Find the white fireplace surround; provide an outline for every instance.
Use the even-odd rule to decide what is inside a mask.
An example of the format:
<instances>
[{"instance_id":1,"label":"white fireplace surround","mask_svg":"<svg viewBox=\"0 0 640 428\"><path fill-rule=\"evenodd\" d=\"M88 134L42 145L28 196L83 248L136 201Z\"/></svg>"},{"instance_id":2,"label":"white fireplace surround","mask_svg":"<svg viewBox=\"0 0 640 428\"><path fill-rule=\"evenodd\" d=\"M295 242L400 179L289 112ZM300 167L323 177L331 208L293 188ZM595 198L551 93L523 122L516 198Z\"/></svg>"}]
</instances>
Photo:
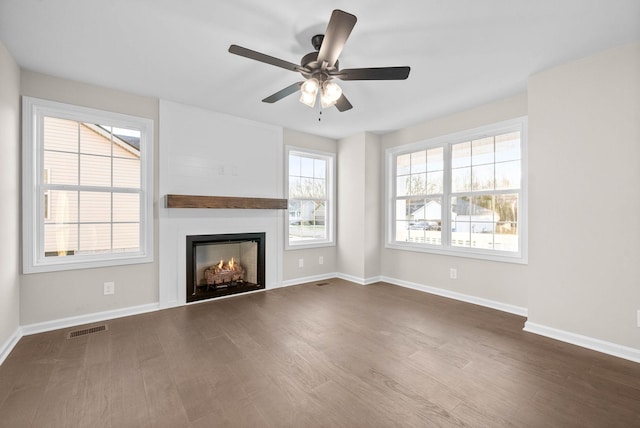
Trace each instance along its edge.
<instances>
[{"instance_id":1,"label":"white fireplace surround","mask_svg":"<svg viewBox=\"0 0 640 428\"><path fill-rule=\"evenodd\" d=\"M248 233L265 232L265 289L281 286L283 258L285 210L255 209L222 209L166 208L163 203L165 194L283 198L284 187L282 174L284 161L283 141L281 128L234 117L172 102L160 100L159 157L159 259L159 304L162 309L186 304L186 237L190 235L208 235L230 233Z\"/></svg>"}]
</instances>

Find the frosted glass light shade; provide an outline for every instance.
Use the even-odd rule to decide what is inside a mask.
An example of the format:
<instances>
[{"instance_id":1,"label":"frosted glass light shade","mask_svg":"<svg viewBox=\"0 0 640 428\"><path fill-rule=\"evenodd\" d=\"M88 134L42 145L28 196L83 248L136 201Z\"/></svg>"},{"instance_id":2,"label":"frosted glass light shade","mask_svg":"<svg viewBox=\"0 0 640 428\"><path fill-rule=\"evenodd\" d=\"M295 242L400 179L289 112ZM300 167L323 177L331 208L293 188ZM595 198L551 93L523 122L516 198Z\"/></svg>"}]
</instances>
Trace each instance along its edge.
<instances>
[{"instance_id":1,"label":"frosted glass light shade","mask_svg":"<svg viewBox=\"0 0 640 428\"><path fill-rule=\"evenodd\" d=\"M314 78L308 78L301 86L301 93L300 102L308 106L313 108L315 105L317 93L320 85L318 80Z\"/></svg>"},{"instance_id":2,"label":"frosted glass light shade","mask_svg":"<svg viewBox=\"0 0 640 428\"><path fill-rule=\"evenodd\" d=\"M321 97L321 104L323 108L326 108L335 105L335 104L342 94L342 90L339 85L332 81L328 80L323 83Z\"/></svg>"}]
</instances>

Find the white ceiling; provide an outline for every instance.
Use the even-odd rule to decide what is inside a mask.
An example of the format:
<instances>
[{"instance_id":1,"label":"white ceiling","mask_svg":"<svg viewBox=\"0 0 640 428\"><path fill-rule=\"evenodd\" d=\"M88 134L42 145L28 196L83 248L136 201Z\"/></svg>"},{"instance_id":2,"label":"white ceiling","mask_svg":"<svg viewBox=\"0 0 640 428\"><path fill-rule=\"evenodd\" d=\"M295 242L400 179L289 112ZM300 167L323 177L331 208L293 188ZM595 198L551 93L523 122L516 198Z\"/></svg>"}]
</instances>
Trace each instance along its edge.
<instances>
[{"instance_id":1,"label":"white ceiling","mask_svg":"<svg viewBox=\"0 0 640 428\"><path fill-rule=\"evenodd\" d=\"M0 38L21 67L39 72L179 102L333 138L340 138L363 131L386 132L524 91L528 76L538 71L613 46L640 39L640 0L364 0L336 1L281 0L267 2L259 0L93 0L0 0ZM411 76L406 81L350 81L340 83L354 109L341 113L334 108L323 111L321 123L318 111L299 103L295 94L272 105L259 100L301 79L299 74L227 53L230 44L236 44L296 63L311 50L310 36L324 32L332 10L338 8L357 15L358 21L340 57L341 68L411 65Z\"/></svg>"}]
</instances>

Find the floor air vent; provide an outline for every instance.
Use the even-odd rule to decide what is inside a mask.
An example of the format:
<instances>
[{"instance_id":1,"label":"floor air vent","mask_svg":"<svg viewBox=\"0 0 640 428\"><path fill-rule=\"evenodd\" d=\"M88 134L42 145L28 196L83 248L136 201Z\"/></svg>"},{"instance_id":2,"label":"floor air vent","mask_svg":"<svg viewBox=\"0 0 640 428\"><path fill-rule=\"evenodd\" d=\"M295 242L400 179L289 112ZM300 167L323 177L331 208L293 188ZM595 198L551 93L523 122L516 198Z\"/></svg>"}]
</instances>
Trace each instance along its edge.
<instances>
[{"instance_id":1,"label":"floor air vent","mask_svg":"<svg viewBox=\"0 0 640 428\"><path fill-rule=\"evenodd\" d=\"M319 282L321 283L317 283L314 285L318 286L322 286L330 284L329 282Z\"/></svg>"},{"instance_id":2,"label":"floor air vent","mask_svg":"<svg viewBox=\"0 0 640 428\"><path fill-rule=\"evenodd\" d=\"M103 331L105 331L108 329L107 325L99 325L101 326L97 326L84 329L80 330L72 331L68 333L67 339L71 339L77 337L95 333Z\"/></svg>"}]
</instances>

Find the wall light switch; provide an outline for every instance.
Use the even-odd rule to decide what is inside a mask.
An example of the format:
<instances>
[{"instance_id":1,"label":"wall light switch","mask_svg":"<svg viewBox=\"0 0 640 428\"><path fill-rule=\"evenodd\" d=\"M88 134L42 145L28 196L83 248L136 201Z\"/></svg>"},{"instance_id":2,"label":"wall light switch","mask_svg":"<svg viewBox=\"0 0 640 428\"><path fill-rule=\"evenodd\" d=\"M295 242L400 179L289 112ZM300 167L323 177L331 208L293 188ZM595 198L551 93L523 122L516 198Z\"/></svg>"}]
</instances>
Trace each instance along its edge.
<instances>
[{"instance_id":1,"label":"wall light switch","mask_svg":"<svg viewBox=\"0 0 640 428\"><path fill-rule=\"evenodd\" d=\"M457 279L457 269L455 268L450 268L450 279Z\"/></svg>"},{"instance_id":2,"label":"wall light switch","mask_svg":"<svg viewBox=\"0 0 640 428\"><path fill-rule=\"evenodd\" d=\"M319 256L319 263L321 266L324 262L324 260L323 256Z\"/></svg>"},{"instance_id":3,"label":"wall light switch","mask_svg":"<svg viewBox=\"0 0 640 428\"><path fill-rule=\"evenodd\" d=\"M299 268L303 268L304 266L304 259L299 259Z\"/></svg>"},{"instance_id":4,"label":"wall light switch","mask_svg":"<svg viewBox=\"0 0 640 428\"><path fill-rule=\"evenodd\" d=\"M115 283L113 282L106 282L104 283L104 287L103 289L104 295L111 295L115 294Z\"/></svg>"}]
</instances>

